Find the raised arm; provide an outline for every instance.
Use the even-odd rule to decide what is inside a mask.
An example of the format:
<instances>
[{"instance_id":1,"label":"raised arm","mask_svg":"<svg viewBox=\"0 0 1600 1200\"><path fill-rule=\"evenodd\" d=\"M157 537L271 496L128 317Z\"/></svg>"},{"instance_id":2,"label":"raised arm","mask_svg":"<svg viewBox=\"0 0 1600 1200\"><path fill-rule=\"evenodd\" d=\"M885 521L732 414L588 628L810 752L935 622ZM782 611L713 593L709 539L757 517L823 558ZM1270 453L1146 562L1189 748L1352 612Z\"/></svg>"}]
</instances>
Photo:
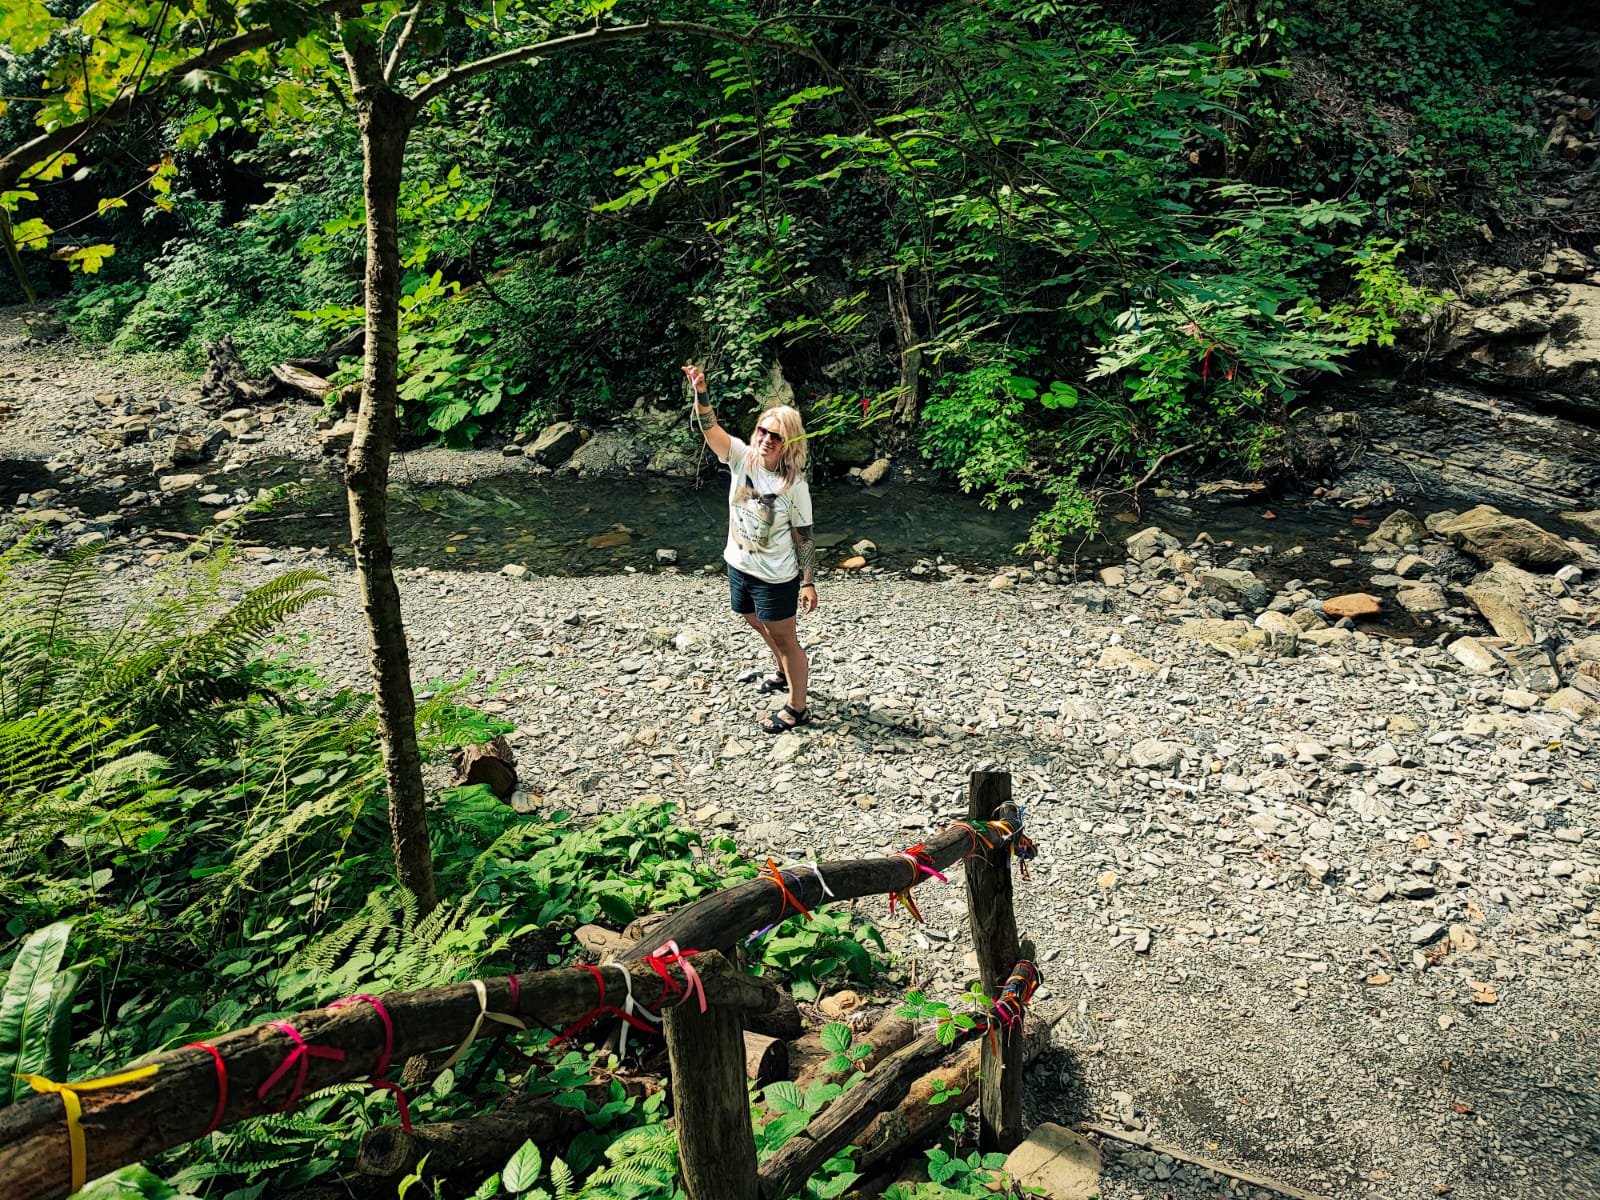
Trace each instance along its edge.
<instances>
[{"instance_id":1,"label":"raised arm","mask_svg":"<svg viewBox=\"0 0 1600 1200\"><path fill-rule=\"evenodd\" d=\"M693 364L682 367L694 391L694 412L700 424L705 441L721 461L727 462L731 438L718 423L714 408L710 402L707 382L703 371Z\"/></svg>"}]
</instances>

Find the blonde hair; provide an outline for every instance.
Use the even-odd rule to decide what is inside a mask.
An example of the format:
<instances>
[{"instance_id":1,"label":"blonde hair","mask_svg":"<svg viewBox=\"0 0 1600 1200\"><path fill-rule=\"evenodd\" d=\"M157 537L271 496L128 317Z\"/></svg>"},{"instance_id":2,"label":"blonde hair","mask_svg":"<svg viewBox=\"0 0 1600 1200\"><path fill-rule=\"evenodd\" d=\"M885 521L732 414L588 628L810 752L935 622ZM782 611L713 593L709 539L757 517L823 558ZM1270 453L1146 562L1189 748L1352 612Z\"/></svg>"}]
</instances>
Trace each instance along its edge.
<instances>
[{"instance_id":1,"label":"blonde hair","mask_svg":"<svg viewBox=\"0 0 1600 1200\"><path fill-rule=\"evenodd\" d=\"M784 480L786 489L804 475L808 460L808 439L800 413L793 406L777 405L766 409L758 419L757 426L771 418L783 440L777 470ZM752 430L750 455L752 462L759 462L759 450Z\"/></svg>"}]
</instances>

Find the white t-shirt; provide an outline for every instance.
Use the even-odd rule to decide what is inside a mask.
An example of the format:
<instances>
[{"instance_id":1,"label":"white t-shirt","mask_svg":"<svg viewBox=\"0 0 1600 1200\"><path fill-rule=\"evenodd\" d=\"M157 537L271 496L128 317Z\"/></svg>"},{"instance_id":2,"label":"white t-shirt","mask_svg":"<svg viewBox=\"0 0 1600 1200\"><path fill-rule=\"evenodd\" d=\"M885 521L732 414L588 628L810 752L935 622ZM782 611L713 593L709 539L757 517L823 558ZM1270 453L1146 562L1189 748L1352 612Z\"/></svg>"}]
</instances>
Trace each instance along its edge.
<instances>
[{"instance_id":1,"label":"white t-shirt","mask_svg":"<svg viewBox=\"0 0 1600 1200\"><path fill-rule=\"evenodd\" d=\"M737 569L770 583L787 583L800 574L792 533L794 528L813 525L811 498L806 480L800 477L785 489L783 476L766 469L748 444L732 436L726 461L730 471L729 510L729 533L724 555L725 561Z\"/></svg>"}]
</instances>

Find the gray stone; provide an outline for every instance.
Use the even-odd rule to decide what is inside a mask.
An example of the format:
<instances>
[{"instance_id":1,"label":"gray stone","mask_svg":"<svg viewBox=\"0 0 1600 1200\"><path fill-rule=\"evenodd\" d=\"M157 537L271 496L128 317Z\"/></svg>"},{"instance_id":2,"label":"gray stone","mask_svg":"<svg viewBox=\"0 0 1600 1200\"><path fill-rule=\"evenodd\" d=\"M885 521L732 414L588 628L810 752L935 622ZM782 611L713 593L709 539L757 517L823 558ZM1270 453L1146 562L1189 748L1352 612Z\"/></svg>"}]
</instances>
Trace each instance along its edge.
<instances>
[{"instance_id":1,"label":"gray stone","mask_svg":"<svg viewBox=\"0 0 1600 1200\"><path fill-rule=\"evenodd\" d=\"M888 477L891 465L890 461L886 456L877 459L861 470L859 477L862 483L867 486L872 487L879 485Z\"/></svg>"},{"instance_id":2,"label":"gray stone","mask_svg":"<svg viewBox=\"0 0 1600 1200\"><path fill-rule=\"evenodd\" d=\"M513 563L505 565L500 571L500 574L509 578L518 579L525 578L528 574L528 569L525 565Z\"/></svg>"},{"instance_id":3,"label":"gray stone","mask_svg":"<svg viewBox=\"0 0 1600 1200\"><path fill-rule=\"evenodd\" d=\"M1433 944L1447 935L1447 926L1437 922L1426 922L1414 928L1411 932L1409 939L1412 945L1420 948Z\"/></svg>"},{"instance_id":4,"label":"gray stone","mask_svg":"<svg viewBox=\"0 0 1600 1200\"><path fill-rule=\"evenodd\" d=\"M853 544L851 548L852 554L861 556L870 560L876 557L878 553L878 549L875 543L867 539L861 539Z\"/></svg>"},{"instance_id":5,"label":"gray stone","mask_svg":"<svg viewBox=\"0 0 1600 1200\"><path fill-rule=\"evenodd\" d=\"M1139 531L1128 538L1124 546L1124 552L1128 558L1136 562L1142 563L1168 550L1178 550L1181 546L1178 540L1157 527L1152 526Z\"/></svg>"},{"instance_id":6,"label":"gray stone","mask_svg":"<svg viewBox=\"0 0 1600 1200\"><path fill-rule=\"evenodd\" d=\"M1500 665L1500 661L1491 650L1476 638L1469 636L1465 636L1452 641L1447 648L1449 654L1464 666L1468 671L1478 674L1492 674Z\"/></svg>"},{"instance_id":7,"label":"gray stone","mask_svg":"<svg viewBox=\"0 0 1600 1200\"><path fill-rule=\"evenodd\" d=\"M584 442L582 431L570 422L558 422L547 427L525 451L526 456L543 466L554 467L566 461Z\"/></svg>"},{"instance_id":8,"label":"gray stone","mask_svg":"<svg viewBox=\"0 0 1600 1200\"><path fill-rule=\"evenodd\" d=\"M1130 750L1130 759L1135 767L1146 769L1170 770L1184 758L1185 749L1181 744L1152 738L1138 742Z\"/></svg>"},{"instance_id":9,"label":"gray stone","mask_svg":"<svg viewBox=\"0 0 1600 1200\"><path fill-rule=\"evenodd\" d=\"M1374 538L1400 546L1422 542L1427 534L1427 530L1422 521L1407 510L1397 510L1383 520L1373 534Z\"/></svg>"},{"instance_id":10,"label":"gray stone","mask_svg":"<svg viewBox=\"0 0 1600 1200\"><path fill-rule=\"evenodd\" d=\"M1397 591L1395 599L1398 606L1407 612L1416 613L1429 613L1443 611L1450 607L1449 601L1440 585L1433 583L1425 583L1403 586Z\"/></svg>"},{"instance_id":11,"label":"gray stone","mask_svg":"<svg viewBox=\"0 0 1600 1200\"><path fill-rule=\"evenodd\" d=\"M1271 597L1270 591L1264 582L1249 571L1217 568L1205 572L1200 579L1201 590L1209 595L1213 595L1240 608L1253 609L1264 607Z\"/></svg>"},{"instance_id":12,"label":"gray stone","mask_svg":"<svg viewBox=\"0 0 1600 1200\"><path fill-rule=\"evenodd\" d=\"M1511 679L1521 688L1543 695L1553 694L1562 684L1554 658L1548 646L1542 645L1509 646L1500 652L1506 663Z\"/></svg>"},{"instance_id":13,"label":"gray stone","mask_svg":"<svg viewBox=\"0 0 1600 1200\"><path fill-rule=\"evenodd\" d=\"M1527 520L1507 516L1491 505L1480 505L1459 516L1439 523L1434 528L1469 553L1487 562L1506 561L1523 567L1554 568L1577 560L1577 553L1561 539Z\"/></svg>"}]
</instances>

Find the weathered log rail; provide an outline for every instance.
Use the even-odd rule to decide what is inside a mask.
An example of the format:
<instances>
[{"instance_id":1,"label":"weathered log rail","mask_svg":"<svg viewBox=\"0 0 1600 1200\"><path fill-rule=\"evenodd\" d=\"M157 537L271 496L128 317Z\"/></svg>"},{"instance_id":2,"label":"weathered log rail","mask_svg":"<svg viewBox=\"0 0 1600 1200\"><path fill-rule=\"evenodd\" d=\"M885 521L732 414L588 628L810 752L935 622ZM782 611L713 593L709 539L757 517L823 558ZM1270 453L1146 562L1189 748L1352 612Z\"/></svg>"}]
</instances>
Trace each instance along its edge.
<instances>
[{"instance_id":1,"label":"weathered log rail","mask_svg":"<svg viewBox=\"0 0 1600 1200\"><path fill-rule=\"evenodd\" d=\"M944 1056L924 1035L875 1069L872 1090L854 1089L820 1116L793 1151L758 1173L746 1094L743 1024L780 1006L778 990L741 972L723 954L764 927L823 904L909 890L964 859L993 869L968 871L969 907L985 983L1007 978L1017 947L1007 859L1022 829L1020 812L1009 803L1009 775L975 774L970 817L908 854L796 867L725 888L667 917L603 969L568 968L346 1001L145 1058L138 1077L99 1086L92 1080L56 1085L58 1089L0 1110L0 1195L9 1200L59 1200L93 1179L231 1124L291 1108L296 1098L337 1083L378 1078L413 1056L466 1047L478 1036L523 1023L522 1015L559 1029L620 1008L629 993L652 1006L673 997L661 1016L668 1048L685 1189L692 1200L776 1200L802 1185L820 1148L830 1147L818 1166L870 1122L885 1103L897 1103L922 1067ZM984 1067L985 1145L1015 1144L1016 1129L989 1129L988 1114L1020 1111L1020 1068L990 1072ZM993 1041L1009 1068L1022 1066L1020 1024ZM693 959L657 952L682 946Z\"/></svg>"}]
</instances>

